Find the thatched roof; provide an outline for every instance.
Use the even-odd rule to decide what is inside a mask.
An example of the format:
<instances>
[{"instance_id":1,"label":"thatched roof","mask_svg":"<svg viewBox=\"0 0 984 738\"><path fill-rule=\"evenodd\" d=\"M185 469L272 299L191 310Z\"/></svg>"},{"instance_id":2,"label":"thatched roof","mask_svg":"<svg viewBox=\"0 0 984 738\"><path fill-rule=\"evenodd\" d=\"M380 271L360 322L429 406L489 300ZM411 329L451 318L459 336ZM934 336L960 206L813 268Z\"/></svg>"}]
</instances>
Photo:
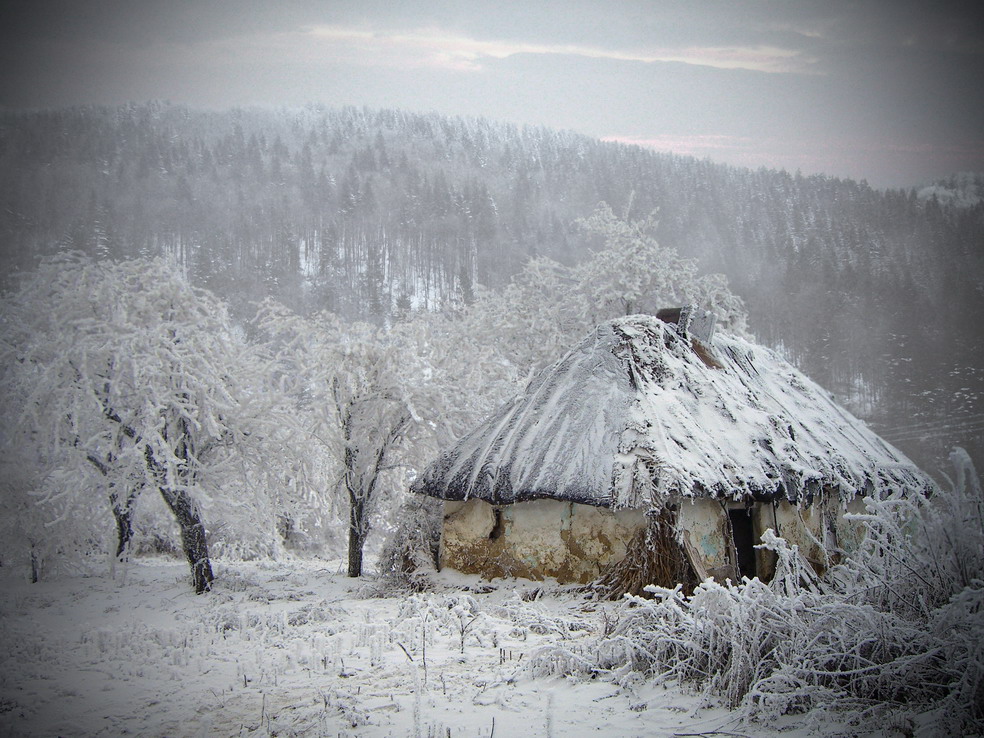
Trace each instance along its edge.
<instances>
[{"instance_id":1,"label":"thatched roof","mask_svg":"<svg viewBox=\"0 0 984 738\"><path fill-rule=\"evenodd\" d=\"M544 497L608 507L658 507L669 494L800 501L823 491L849 498L857 494L884 494L893 489L913 491L930 489L933 483L903 455L832 400L831 395L770 350L737 337L717 334L702 345L678 327L651 316L635 315L601 324L563 359L537 376L523 393L441 455L412 486L416 492L454 501L477 497L497 505Z\"/></svg>"}]
</instances>

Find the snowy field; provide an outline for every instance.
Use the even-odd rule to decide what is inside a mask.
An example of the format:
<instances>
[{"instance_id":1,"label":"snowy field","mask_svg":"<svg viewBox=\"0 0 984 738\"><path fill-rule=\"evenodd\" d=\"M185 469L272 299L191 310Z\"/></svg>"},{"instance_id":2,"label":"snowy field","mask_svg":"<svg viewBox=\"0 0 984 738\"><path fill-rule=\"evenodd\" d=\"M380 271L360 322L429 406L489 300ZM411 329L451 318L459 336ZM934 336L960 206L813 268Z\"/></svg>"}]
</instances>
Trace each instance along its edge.
<instances>
[{"instance_id":1,"label":"snowy field","mask_svg":"<svg viewBox=\"0 0 984 738\"><path fill-rule=\"evenodd\" d=\"M700 696L638 680L618 686L607 673L580 679L544 675L544 655L565 650L574 653L604 632L625 604L595 601L570 587L502 579L490 585L475 578L438 574L433 592L379 597L379 581L347 579L339 562L297 560L247 563L218 561L215 591L202 597L192 594L184 562L162 558L139 558L123 573L65 577L32 585L7 567L0 569L0 735L213 736L419 736L423 737L562 736L809 735L819 731L807 716L793 716L776 725L742 725L723 708L700 708Z\"/></svg>"}]
</instances>

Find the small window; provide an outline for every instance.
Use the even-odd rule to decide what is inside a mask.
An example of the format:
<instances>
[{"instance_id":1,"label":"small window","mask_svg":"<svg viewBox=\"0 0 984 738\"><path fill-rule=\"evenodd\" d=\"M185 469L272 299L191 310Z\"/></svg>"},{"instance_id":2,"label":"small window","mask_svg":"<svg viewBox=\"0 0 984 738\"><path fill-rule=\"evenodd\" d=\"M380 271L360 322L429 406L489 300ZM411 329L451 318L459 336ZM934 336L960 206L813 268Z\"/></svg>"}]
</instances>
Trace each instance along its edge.
<instances>
[{"instance_id":1,"label":"small window","mask_svg":"<svg viewBox=\"0 0 984 738\"><path fill-rule=\"evenodd\" d=\"M753 578L757 575L756 566L756 551L754 547L757 542L754 530L751 510L741 509L733 509L728 511L732 532L733 540L737 554L739 576Z\"/></svg>"}]
</instances>

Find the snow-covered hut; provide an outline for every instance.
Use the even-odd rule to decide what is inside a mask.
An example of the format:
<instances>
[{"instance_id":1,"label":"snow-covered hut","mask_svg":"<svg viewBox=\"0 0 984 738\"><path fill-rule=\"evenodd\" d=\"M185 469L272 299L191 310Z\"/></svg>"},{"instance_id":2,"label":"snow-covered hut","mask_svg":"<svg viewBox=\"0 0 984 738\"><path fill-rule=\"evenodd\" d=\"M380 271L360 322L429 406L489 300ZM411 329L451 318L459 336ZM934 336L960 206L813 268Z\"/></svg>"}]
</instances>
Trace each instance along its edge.
<instances>
[{"instance_id":1,"label":"snow-covered hut","mask_svg":"<svg viewBox=\"0 0 984 738\"><path fill-rule=\"evenodd\" d=\"M663 584L756 575L769 579L775 566L769 551L754 548L769 527L795 545L818 570L857 541L859 531L842 517L845 511L863 509L862 495L885 495L892 490L921 493L932 489L932 481L899 452L839 405L825 391L774 352L743 339L713 331L713 324L698 309L686 308L621 318L601 324L564 358L538 375L523 393L441 455L413 484L414 491L445 500L440 565L486 576L556 577L560 582L587 582L619 572L624 589L654 581Z\"/></svg>"}]
</instances>

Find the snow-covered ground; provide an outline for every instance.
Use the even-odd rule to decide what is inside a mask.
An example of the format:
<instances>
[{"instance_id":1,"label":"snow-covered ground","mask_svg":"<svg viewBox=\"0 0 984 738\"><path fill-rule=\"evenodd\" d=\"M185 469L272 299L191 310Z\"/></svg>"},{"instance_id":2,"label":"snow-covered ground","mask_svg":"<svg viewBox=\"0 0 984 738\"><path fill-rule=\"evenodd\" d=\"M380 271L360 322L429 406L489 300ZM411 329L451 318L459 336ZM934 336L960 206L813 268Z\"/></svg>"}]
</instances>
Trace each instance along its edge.
<instances>
[{"instance_id":1,"label":"snow-covered ground","mask_svg":"<svg viewBox=\"0 0 984 738\"><path fill-rule=\"evenodd\" d=\"M570 587L519 580L486 581L449 574L435 575L433 592L376 596L383 588L379 581L347 579L339 562L300 560L243 563L218 561L215 591L195 597L187 581L187 565L165 558L140 558L115 575L79 575L31 585L8 567L0 568L0 735L225 736L258 735L475 737L482 736L662 736L706 734L799 736L810 733L803 715L782 724L743 726L723 708L699 708L700 696L638 680L619 687L606 673L580 680L546 675L544 653L575 653L603 633L625 604L596 601Z\"/></svg>"}]
</instances>

